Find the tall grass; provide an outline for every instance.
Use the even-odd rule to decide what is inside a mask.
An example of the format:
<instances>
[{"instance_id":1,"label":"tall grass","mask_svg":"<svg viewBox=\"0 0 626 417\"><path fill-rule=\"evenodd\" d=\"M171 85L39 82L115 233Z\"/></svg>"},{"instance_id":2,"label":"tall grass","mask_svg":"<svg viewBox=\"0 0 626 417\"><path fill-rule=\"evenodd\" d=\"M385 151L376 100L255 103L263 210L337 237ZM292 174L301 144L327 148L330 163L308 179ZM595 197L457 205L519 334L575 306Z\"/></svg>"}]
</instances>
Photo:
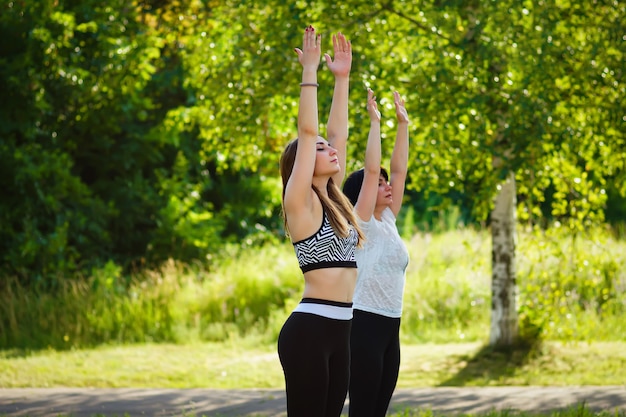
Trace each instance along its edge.
<instances>
[{"instance_id":1,"label":"tall grass","mask_svg":"<svg viewBox=\"0 0 626 417\"><path fill-rule=\"evenodd\" d=\"M467 229L435 234L418 234L406 243L410 256L410 262L407 269L402 324L402 335L405 340L418 341L441 342L479 340L485 338L489 330L490 270L490 238L488 234Z\"/></svg>"},{"instance_id":2,"label":"tall grass","mask_svg":"<svg viewBox=\"0 0 626 417\"><path fill-rule=\"evenodd\" d=\"M41 348L69 348L111 343L217 341L244 335L266 344L275 341L283 322L299 300L303 283L291 244L287 243L257 248L234 248L209 271L198 266L169 263L160 270L133 276L122 276L120 269L112 263L86 277L61 280L62 285L52 294L20 286L16 280L4 278L0 284L0 347ZM626 333L622 318L626 310L626 243L603 230L575 238L555 229L549 233L523 232L519 234L517 257L520 317L522 330L553 340L625 340ZM485 340L488 336L490 311L491 243L489 232L466 229L437 233L417 233L406 241L411 258L408 268L401 336L406 341L452 342Z\"/></svg>"}]
</instances>

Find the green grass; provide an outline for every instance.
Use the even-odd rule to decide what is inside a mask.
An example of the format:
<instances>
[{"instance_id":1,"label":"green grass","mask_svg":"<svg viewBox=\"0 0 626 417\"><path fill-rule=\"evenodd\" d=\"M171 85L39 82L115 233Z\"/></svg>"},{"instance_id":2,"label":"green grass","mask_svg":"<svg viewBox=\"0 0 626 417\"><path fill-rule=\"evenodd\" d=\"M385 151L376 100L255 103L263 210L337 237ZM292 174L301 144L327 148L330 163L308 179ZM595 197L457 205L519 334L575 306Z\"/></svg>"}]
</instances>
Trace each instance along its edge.
<instances>
[{"instance_id":1,"label":"green grass","mask_svg":"<svg viewBox=\"0 0 626 417\"><path fill-rule=\"evenodd\" d=\"M185 345L155 344L102 347L94 349L59 351L52 350L34 351L6 350L0 352L0 387L147 387L170 388L284 388L284 381L275 346L259 344L249 338L219 343L203 343ZM494 352L478 343L446 344L403 344L398 388L407 388L440 386L534 385L543 386L592 385L626 385L626 342L573 343L567 344L550 342L534 349L520 349L505 353Z\"/></svg>"},{"instance_id":2,"label":"green grass","mask_svg":"<svg viewBox=\"0 0 626 417\"><path fill-rule=\"evenodd\" d=\"M0 278L0 348L67 349L116 344L221 342L233 337L252 336L267 344L275 342L281 326L301 296L303 282L291 245L285 242L279 245L249 248L230 248L229 255L213 263L211 268L169 262L161 270L125 277L112 262L90 276L61 279L54 294L24 287L11 278ZM544 339L566 341L622 341L626 340L626 242L613 238L607 231L599 230L575 237L558 230L542 233L519 232L517 258L520 322L524 334L537 333ZM406 241L411 258L407 273L402 329L403 341L410 344L475 342L484 340L489 334L491 281L491 241L488 231L465 229L436 234L420 233Z\"/></svg>"},{"instance_id":3,"label":"green grass","mask_svg":"<svg viewBox=\"0 0 626 417\"><path fill-rule=\"evenodd\" d=\"M87 277L63 278L54 294L23 287L9 277L0 278L0 348L0 388L26 387L265 388L284 388L284 381L276 351L276 338L281 327L300 297L303 282L290 243L258 248L231 248L231 253L208 268L171 262L160 270L127 277L113 262ZM626 385L626 242L600 229L574 237L556 229L542 233L520 232L516 262L521 330L539 332L538 344L500 353L483 346L489 332L491 265L491 244L489 232L466 229L433 234L419 233L406 240L410 255L401 333L402 357L398 388L412 388L442 386L514 386ZM626 412L592 412L581 405L561 412L538 414L506 412L482 413L479 417L610 417L626 417ZM435 413L428 410L405 410L392 417L433 417Z\"/></svg>"},{"instance_id":4,"label":"green grass","mask_svg":"<svg viewBox=\"0 0 626 417\"><path fill-rule=\"evenodd\" d=\"M431 410L408 410L399 413L391 414L391 417L445 417L453 415L456 417L622 417L626 416L626 412L622 411L612 411L608 410L604 411L594 411L586 408L583 403L564 410L542 413L521 412L506 410L483 413L471 414L462 413L458 414L451 414L435 412Z\"/></svg>"},{"instance_id":5,"label":"green grass","mask_svg":"<svg viewBox=\"0 0 626 417\"><path fill-rule=\"evenodd\" d=\"M564 410L542 413L521 412L508 410L495 411L483 413L471 414L464 413L454 414L441 413L430 410L406 410L403 412L391 414L391 417L446 417L452 415L456 417L622 417L626 416L626 412L622 411L594 411L587 408L582 403Z\"/></svg>"},{"instance_id":6,"label":"green grass","mask_svg":"<svg viewBox=\"0 0 626 417\"><path fill-rule=\"evenodd\" d=\"M95 349L56 351L52 350L36 351L10 350L0 351L0 388L41 387L151 388L273 388L284 389L284 384L275 346L258 344L256 340L249 338L217 343L208 343L184 345L153 344L100 347ZM520 349L504 353L491 351L477 343L449 344L405 344L402 348L402 359L398 388L413 388L437 386L515 386L626 385L626 342L572 343L560 343L548 342L532 349ZM425 409L407 409L390 414L391 417L573 417L626 417L626 411L608 410L596 412L580 404L565 410L542 413L519 412L506 410L475 414L459 414L443 413ZM183 417L202 417L186 413ZM106 417L95 413L92 417Z\"/></svg>"}]
</instances>

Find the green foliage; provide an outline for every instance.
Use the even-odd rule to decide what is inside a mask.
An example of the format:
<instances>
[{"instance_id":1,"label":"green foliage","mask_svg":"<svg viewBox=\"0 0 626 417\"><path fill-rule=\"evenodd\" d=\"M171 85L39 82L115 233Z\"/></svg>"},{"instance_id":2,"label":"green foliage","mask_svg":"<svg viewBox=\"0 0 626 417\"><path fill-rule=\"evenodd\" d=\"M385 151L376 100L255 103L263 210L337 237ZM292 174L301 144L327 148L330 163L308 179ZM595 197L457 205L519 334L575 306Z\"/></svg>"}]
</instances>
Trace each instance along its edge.
<instances>
[{"instance_id":1,"label":"green foliage","mask_svg":"<svg viewBox=\"0 0 626 417\"><path fill-rule=\"evenodd\" d=\"M471 196L471 208L479 220L486 218L496 186L510 169L516 172L520 196L532 210L546 192L554 194L554 216L571 218L573 229L601 220L597 215L604 205L604 178L624 175L624 139L620 112L612 105L624 91L622 57L618 39L611 28L618 23L625 6L617 4L584 4L576 1L568 8L552 3L530 3L477 1L470 3L430 3L410 4L395 2L371 6L373 18L355 32L355 49L371 56L374 49L386 51L369 61L363 75L374 86L381 83L399 89L407 98L407 105L415 120L411 133L413 162L409 170L413 186L443 195L454 189ZM611 154L614 159L609 163L603 156Z\"/></svg>"},{"instance_id":2,"label":"green foliage","mask_svg":"<svg viewBox=\"0 0 626 417\"><path fill-rule=\"evenodd\" d=\"M3 223L1 241L12 251L2 253L5 272L16 274L25 282L44 280L90 267L96 261L115 257L116 250L125 250L142 239L138 220L131 218L129 206L140 212L143 204L151 196L146 181L138 171L155 161L155 153L148 150L142 137L144 131L134 122L151 102L141 94L155 69L149 62L159 57L153 38L143 36L123 9L114 4L103 6L98 1L79 5L46 2L10 2L1 20L4 31L12 33L20 46L2 59L10 64L1 77L7 92L13 98L3 115L3 156L7 162L4 184L10 196L3 204L13 215ZM123 239L115 229L119 227L126 230ZM16 256L20 251L29 255L25 257ZM13 121L4 124L4 118Z\"/></svg>"},{"instance_id":3,"label":"green foliage","mask_svg":"<svg viewBox=\"0 0 626 417\"><path fill-rule=\"evenodd\" d=\"M276 192L270 190L276 183L265 175L257 176L254 164L262 148L240 148L241 140L231 140L239 129L247 130L247 118L238 125L219 123L232 129L232 136L209 136L208 147L197 139L210 133L203 124L214 119L194 98L206 86L203 79L194 84L187 70L195 55L181 46L190 40L205 37L188 20L180 24L178 17L186 14L196 19L202 5L163 4L161 8L128 7L128 2L43 2L11 2L3 5L0 31L8 41L1 56L0 83L7 100L3 100L0 124L1 185L8 197L0 202L0 255L3 275L10 275L29 285L58 286L60 280L105 264L110 260L128 268L156 267L171 257L187 261L204 260L219 252L224 240L248 237L255 241L269 240L266 229L278 223ZM247 156L234 165L228 149L230 145ZM239 182L246 186L239 195L226 189ZM216 78L221 92L224 78ZM189 123L196 118L203 123Z\"/></svg>"},{"instance_id":4,"label":"green foliage","mask_svg":"<svg viewBox=\"0 0 626 417\"><path fill-rule=\"evenodd\" d=\"M53 291L25 287L17 280L13 279L2 283L3 304L0 310L1 345L40 348L66 349L75 346L93 346L98 344L160 341L172 339L172 322L167 300L174 288L163 285L155 278L138 281L132 278L124 277L120 267L108 262L103 268L94 269L88 279L57 279L58 287Z\"/></svg>"},{"instance_id":5,"label":"green foliage","mask_svg":"<svg viewBox=\"0 0 626 417\"><path fill-rule=\"evenodd\" d=\"M554 220L576 233L604 221L604 206L619 207L626 192L624 120L620 101L624 94L621 19L625 11L623 3L589 2L441 1L330 2L232 1L151 2L46 0L37 2L3 2L0 18L0 88L5 99L0 104L0 184L6 196L0 202L0 273L41 289L62 287L60 281L104 267L110 260L127 272L156 268L171 259L210 267L226 243L264 244L282 237L277 161L284 144L294 136L300 71L293 49L301 43L302 28L311 23L323 34L325 52L332 52L330 35L342 30L352 42L354 53L350 99L351 134L349 168L361 165L366 135L365 86L376 90L383 116L383 149L390 149L395 131L391 90L398 90L406 99L412 122L409 189L404 237L421 230L448 230L459 222L485 222L497 186L510 170L516 172L520 218L524 224L546 226ZM330 109L332 76L323 63L319 76L321 121ZM618 221L621 211L608 211L611 221Z\"/></svg>"},{"instance_id":6,"label":"green foliage","mask_svg":"<svg viewBox=\"0 0 626 417\"><path fill-rule=\"evenodd\" d=\"M410 261L407 272L402 323L402 335L406 340L423 342L427 341L438 342L445 340L451 341L482 340L488 332L490 288L490 266L488 262L489 236L484 233L475 233L471 229L437 234L424 233L416 234L407 244L410 256Z\"/></svg>"},{"instance_id":7,"label":"green foliage","mask_svg":"<svg viewBox=\"0 0 626 417\"><path fill-rule=\"evenodd\" d=\"M525 256L520 263L523 267L519 270L521 298L520 313L522 336L529 338L538 337L550 339L557 338L569 340L587 340L591 338L608 337L615 332L621 332L620 324L608 318L623 314L626 307L626 301L623 296L626 286L626 278L622 256L623 246L605 233L595 230L576 236L570 236L562 227L549 229L547 233L528 234L519 251Z\"/></svg>"},{"instance_id":8,"label":"green foliage","mask_svg":"<svg viewBox=\"0 0 626 417\"><path fill-rule=\"evenodd\" d=\"M222 341L246 336L267 344L275 342L282 325L300 299L304 281L289 242L259 246L226 245L220 257L213 259L210 271L204 264L181 264L171 260L158 270L128 275L113 261L93 270L83 278L61 280L54 291L26 286L15 279L0 281L0 348L60 348L142 342L163 342ZM624 242L613 239L609 233L600 229L574 239L561 228L547 234L520 232L520 248L525 256L518 259L519 299L522 337L565 341L624 340L623 316L626 312L625 284L626 250ZM407 272L401 335L405 343L484 341L488 335L490 314L490 234L466 229L437 234L417 233L407 244L411 259Z\"/></svg>"},{"instance_id":9,"label":"green foliage","mask_svg":"<svg viewBox=\"0 0 626 417\"><path fill-rule=\"evenodd\" d=\"M281 311L288 299L298 296L304 283L298 273L298 267L288 246L279 246L256 247L242 251L232 246L227 256L216 268L214 272L207 275L199 270L197 279L184 275L180 278L180 289L173 298L172 303L174 315L179 326L178 341L199 340L209 340L218 341L227 339L232 335L260 334L267 338L277 337L273 330L268 331L272 325L271 316L276 310ZM173 269L166 277L178 273Z\"/></svg>"},{"instance_id":10,"label":"green foliage","mask_svg":"<svg viewBox=\"0 0 626 417\"><path fill-rule=\"evenodd\" d=\"M253 248L242 251L234 246L226 247L225 254L211 272L200 266L182 266L170 260L162 269L134 275L124 275L121 267L111 262L100 268L94 268L86 279L58 280L59 286L55 291L25 286L14 278L0 283L0 347L17 346L32 348L50 347L59 349L108 343L185 342L196 340L224 340L232 335L256 333L263 334L271 327L275 328L263 337L277 337L276 320L270 317L277 311L281 311L287 299L294 297L301 292L303 282L296 263L290 247L280 245L263 249Z\"/></svg>"}]
</instances>

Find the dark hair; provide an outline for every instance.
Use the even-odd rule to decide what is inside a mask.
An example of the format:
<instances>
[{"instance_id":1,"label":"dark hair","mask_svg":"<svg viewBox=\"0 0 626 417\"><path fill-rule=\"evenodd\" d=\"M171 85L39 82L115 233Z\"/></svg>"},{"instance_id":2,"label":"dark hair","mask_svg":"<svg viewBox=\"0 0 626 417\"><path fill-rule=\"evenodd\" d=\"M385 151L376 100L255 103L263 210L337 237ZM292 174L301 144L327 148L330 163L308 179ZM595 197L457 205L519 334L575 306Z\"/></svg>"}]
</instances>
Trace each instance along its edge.
<instances>
[{"instance_id":1,"label":"dark hair","mask_svg":"<svg viewBox=\"0 0 626 417\"><path fill-rule=\"evenodd\" d=\"M348 198L353 205L356 205L361 189L363 183L364 177L364 169L362 168L353 172L349 175L344 183L343 188L343 192ZM380 173L385 179L388 183L389 179L388 174L385 168L381 167L380 169Z\"/></svg>"},{"instance_id":2,"label":"dark hair","mask_svg":"<svg viewBox=\"0 0 626 417\"><path fill-rule=\"evenodd\" d=\"M333 228L340 236L347 237L349 230L349 223L355 229L359 237L358 246L360 247L364 237L362 232L359 227L353 208L348 199L330 177L327 185L328 197L320 193L318 189L312 185L312 189L317 194ZM298 140L295 139L288 143L281 156L279 166L283 184L282 197L284 203L285 188L293 170L297 148ZM283 215L285 231L289 234L286 218L283 206Z\"/></svg>"}]
</instances>

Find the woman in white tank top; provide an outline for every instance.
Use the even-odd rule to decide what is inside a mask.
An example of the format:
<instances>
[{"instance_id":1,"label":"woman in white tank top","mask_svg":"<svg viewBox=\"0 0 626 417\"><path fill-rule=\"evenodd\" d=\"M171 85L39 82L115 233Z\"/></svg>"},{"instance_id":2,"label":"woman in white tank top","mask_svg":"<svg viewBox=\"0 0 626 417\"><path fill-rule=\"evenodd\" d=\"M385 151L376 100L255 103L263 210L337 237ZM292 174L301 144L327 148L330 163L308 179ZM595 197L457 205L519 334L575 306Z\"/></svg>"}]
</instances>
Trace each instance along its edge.
<instances>
[{"instance_id":1,"label":"woman in white tank top","mask_svg":"<svg viewBox=\"0 0 626 417\"><path fill-rule=\"evenodd\" d=\"M365 159L365 168L351 173L342 189L354 205L362 230L366 237L363 247L356 252L358 275L353 301L354 314L351 335L351 375L349 393L350 404L349 417L385 417L398 377L400 361L399 333L406 268L409 260L408 252L397 230L396 219L402 205L408 162L408 129L409 119L404 104L398 92L394 92L394 100L398 125L396 139L391 158L390 179L385 169L381 168L380 119L371 91L368 106L370 117L370 128Z\"/></svg>"}]
</instances>

